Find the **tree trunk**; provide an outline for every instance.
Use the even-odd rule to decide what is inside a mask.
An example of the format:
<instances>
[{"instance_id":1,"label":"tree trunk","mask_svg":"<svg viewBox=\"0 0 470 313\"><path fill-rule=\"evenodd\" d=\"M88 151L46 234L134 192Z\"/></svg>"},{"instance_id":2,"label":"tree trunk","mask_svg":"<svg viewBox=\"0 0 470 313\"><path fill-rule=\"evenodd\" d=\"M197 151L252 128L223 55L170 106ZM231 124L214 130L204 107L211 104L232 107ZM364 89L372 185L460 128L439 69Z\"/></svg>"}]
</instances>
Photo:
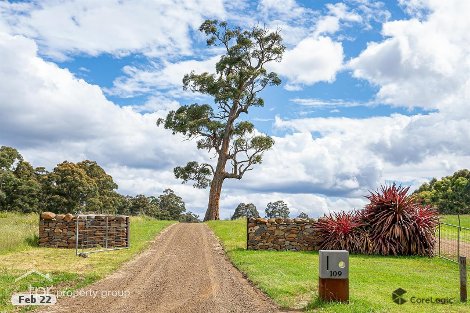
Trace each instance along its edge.
<instances>
[{"instance_id":1,"label":"tree trunk","mask_svg":"<svg viewBox=\"0 0 470 313\"><path fill-rule=\"evenodd\" d=\"M234 105L231 109L229 117L225 129L221 147L218 158L216 169L211 184L209 198L208 208L205 215L204 221L213 220L219 220L219 205L223 182L226 177L225 167L228 159L228 155L230 140L230 136L232 132L233 126L234 121L236 117L235 115L237 111L238 105Z\"/></svg>"},{"instance_id":2,"label":"tree trunk","mask_svg":"<svg viewBox=\"0 0 470 313\"><path fill-rule=\"evenodd\" d=\"M224 172L216 172L211 183L210 190L208 206L205 216L204 221L213 220L219 220L219 205L221 192L224 179Z\"/></svg>"}]
</instances>

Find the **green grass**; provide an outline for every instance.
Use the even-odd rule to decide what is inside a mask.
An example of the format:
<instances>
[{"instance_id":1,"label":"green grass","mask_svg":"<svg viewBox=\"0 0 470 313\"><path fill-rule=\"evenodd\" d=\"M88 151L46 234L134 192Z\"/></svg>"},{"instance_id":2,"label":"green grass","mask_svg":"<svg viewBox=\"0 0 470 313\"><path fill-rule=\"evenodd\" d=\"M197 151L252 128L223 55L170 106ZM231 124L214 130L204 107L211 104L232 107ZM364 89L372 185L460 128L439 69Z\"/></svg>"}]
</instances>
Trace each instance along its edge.
<instances>
[{"instance_id":1,"label":"green grass","mask_svg":"<svg viewBox=\"0 0 470 313\"><path fill-rule=\"evenodd\" d=\"M175 221L160 221L146 217L131 217L130 248L121 250L92 254L87 258L75 257L75 249L42 248L32 244L28 244L28 239L37 234L38 224L38 216L7 213L0 213L0 216L8 216L1 219L0 230L4 221L10 226L4 227L11 233L16 233L18 237L17 242L18 246L12 245L9 240L0 241L8 243L0 246L0 312L16 310L10 303L10 298L13 293L27 290L30 284L37 287L53 285L56 290L76 289L91 283L109 274L138 253L145 249L160 231ZM18 282L14 280L31 269L35 269L43 273L49 273L53 279L53 283L34 275Z\"/></svg>"},{"instance_id":2,"label":"green grass","mask_svg":"<svg viewBox=\"0 0 470 313\"><path fill-rule=\"evenodd\" d=\"M410 257L394 257L350 255L350 304L321 303L318 299L318 256L317 252L263 251L246 251L246 223L244 219L236 221L212 221L207 223L221 240L228 255L236 267L247 274L248 278L283 308L306 308L313 312L448 312L470 312L470 305L457 303L449 305L425 304L412 304L408 302L400 306L391 301L391 292L400 287L408 291L406 295L409 300L411 296L422 297L453 297L458 299L459 293L459 276L457 264L438 258Z\"/></svg>"},{"instance_id":3,"label":"green grass","mask_svg":"<svg viewBox=\"0 0 470 313\"><path fill-rule=\"evenodd\" d=\"M440 216L440 221L446 223L451 224L458 225L458 216L456 215L444 215ZM460 222L462 227L465 227L470 228L470 215L460 215Z\"/></svg>"},{"instance_id":4,"label":"green grass","mask_svg":"<svg viewBox=\"0 0 470 313\"><path fill-rule=\"evenodd\" d=\"M31 214L21 214L9 212L0 212L0 255L10 252L24 250L29 248L32 246L37 246L38 234L38 227L39 219L38 214L33 213Z\"/></svg>"}]
</instances>

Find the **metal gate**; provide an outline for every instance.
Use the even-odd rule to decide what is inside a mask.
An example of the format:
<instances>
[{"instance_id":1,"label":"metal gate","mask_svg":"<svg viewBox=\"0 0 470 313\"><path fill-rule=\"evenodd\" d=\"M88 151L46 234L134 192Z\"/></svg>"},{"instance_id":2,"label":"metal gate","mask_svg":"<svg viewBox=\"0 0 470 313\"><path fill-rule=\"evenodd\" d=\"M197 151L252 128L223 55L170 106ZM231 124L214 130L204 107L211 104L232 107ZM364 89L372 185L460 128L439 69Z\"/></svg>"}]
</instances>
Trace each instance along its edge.
<instances>
[{"instance_id":1,"label":"metal gate","mask_svg":"<svg viewBox=\"0 0 470 313\"><path fill-rule=\"evenodd\" d=\"M78 214L76 217L75 233L76 253L77 256L87 257L89 254L93 253L130 248L130 221L128 216L96 215L98 214Z\"/></svg>"},{"instance_id":2,"label":"metal gate","mask_svg":"<svg viewBox=\"0 0 470 313\"><path fill-rule=\"evenodd\" d=\"M438 256L451 261L458 263L459 256L464 256L470 259L470 228L464 227L457 225L441 222L438 225L438 243L437 252Z\"/></svg>"}]
</instances>

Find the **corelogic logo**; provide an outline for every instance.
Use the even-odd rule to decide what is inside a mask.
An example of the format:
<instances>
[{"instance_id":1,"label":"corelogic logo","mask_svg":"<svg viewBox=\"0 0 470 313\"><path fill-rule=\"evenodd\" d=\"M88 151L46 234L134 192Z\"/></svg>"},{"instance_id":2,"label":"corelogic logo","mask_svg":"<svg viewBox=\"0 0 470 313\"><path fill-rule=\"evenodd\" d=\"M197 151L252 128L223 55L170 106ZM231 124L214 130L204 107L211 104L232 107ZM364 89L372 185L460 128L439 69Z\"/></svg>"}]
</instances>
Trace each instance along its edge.
<instances>
[{"instance_id":1,"label":"corelogic logo","mask_svg":"<svg viewBox=\"0 0 470 313\"><path fill-rule=\"evenodd\" d=\"M421 297L413 296L409 297L409 300L404 299L404 294L408 292L400 287L392 292L392 299L396 304L401 305L409 301L411 304L449 304L454 303L455 299L456 298L448 297Z\"/></svg>"},{"instance_id":2,"label":"corelogic logo","mask_svg":"<svg viewBox=\"0 0 470 313\"><path fill-rule=\"evenodd\" d=\"M392 292L392 299L395 303L401 305L408 301L402 297L406 292L407 291L401 288L399 288Z\"/></svg>"}]
</instances>

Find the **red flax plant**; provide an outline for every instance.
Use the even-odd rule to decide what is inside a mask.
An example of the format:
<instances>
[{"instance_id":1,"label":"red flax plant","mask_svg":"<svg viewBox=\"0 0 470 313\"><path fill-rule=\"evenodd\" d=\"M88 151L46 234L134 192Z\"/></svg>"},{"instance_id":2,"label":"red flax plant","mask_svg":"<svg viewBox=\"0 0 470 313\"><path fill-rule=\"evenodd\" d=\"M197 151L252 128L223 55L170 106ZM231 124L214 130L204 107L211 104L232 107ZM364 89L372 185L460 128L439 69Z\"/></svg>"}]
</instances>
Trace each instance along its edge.
<instances>
[{"instance_id":1,"label":"red flax plant","mask_svg":"<svg viewBox=\"0 0 470 313\"><path fill-rule=\"evenodd\" d=\"M370 245L367 235L363 229L362 213L359 211L354 211L346 212L342 211L336 213L330 214L318 219L313 228L315 241L314 243L317 250L325 249L326 250L347 250L353 253L367 253Z\"/></svg>"},{"instance_id":2,"label":"red flax plant","mask_svg":"<svg viewBox=\"0 0 470 313\"><path fill-rule=\"evenodd\" d=\"M365 208L363 215L364 223L367 223L367 229L372 245L372 253L386 255L415 255L432 256L435 242L435 228L438 222L438 216L436 211L428 207L425 207L416 202L414 198L408 194L409 187L397 186L394 184L389 186L382 186L377 192L371 192L369 196L365 196L371 201Z\"/></svg>"},{"instance_id":3,"label":"red flax plant","mask_svg":"<svg viewBox=\"0 0 470 313\"><path fill-rule=\"evenodd\" d=\"M434 209L429 206L418 205L416 209L415 216L415 221L417 232L417 240L411 241L411 250L419 255L423 255L432 256L435 250L434 248L436 243L435 236L435 231L439 221L438 218L438 211Z\"/></svg>"}]
</instances>

